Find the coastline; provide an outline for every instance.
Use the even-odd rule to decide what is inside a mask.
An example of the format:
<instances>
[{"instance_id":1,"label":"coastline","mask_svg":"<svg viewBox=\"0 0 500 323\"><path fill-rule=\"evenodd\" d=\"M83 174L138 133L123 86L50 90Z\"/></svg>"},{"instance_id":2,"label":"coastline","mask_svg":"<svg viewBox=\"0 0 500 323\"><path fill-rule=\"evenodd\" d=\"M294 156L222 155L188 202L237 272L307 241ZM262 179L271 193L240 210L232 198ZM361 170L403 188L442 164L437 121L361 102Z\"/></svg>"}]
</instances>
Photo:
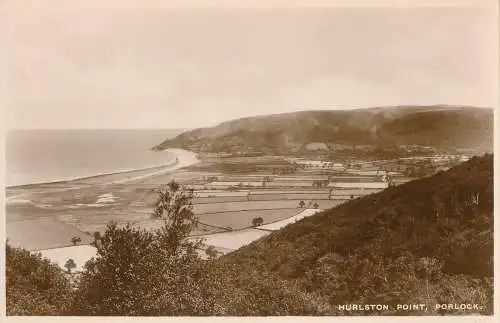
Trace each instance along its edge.
<instances>
[{"instance_id":1,"label":"coastline","mask_svg":"<svg viewBox=\"0 0 500 323\"><path fill-rule=\"evenodd\" d=\"M122 184L131 181L138 180L146 178L153 176L161 175L175 171L182 168L187 167L200 162L196 154L190 151L182 149L174 148L169 149L165 149L164 152L169 152L175 156L176 160L169 166L163 167L159 170L146 174L120 180L111 181L104 184Z\"/></svg>"},{"instance_id":2,"label":"coastline","mask_svg":"<svg viewBox=\"0 0 500 323\"><path fill-rule=\"evenodd\" d=\"M120 170L74 177L57 179L49 181L39 181L22 184L5 185L6 189L21 189L37 185L70 183L71 182L114 175L138 172L143 172L149 170L153 172L142 175L121 180L107 182L103 184L113 184L124 183L129 181L136 180L162 174L180 169L194 164L200 161L193 152L187 150L176 148L168 148L162 151L169 153L173 156L172 160L160 165L156 165L140 168Z\"/></svg>"}]
</instances>

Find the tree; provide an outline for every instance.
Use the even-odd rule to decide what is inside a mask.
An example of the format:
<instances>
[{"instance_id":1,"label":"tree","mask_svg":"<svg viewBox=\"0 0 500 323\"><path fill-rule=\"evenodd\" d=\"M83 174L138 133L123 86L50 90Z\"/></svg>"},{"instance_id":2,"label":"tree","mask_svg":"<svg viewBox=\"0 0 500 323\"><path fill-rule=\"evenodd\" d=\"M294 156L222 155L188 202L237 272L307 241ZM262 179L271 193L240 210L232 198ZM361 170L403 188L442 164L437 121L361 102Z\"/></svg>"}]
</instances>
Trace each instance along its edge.
<instances>
[{"instance_id":1,"label":"tree","mask_svg":"<svg viewBox=\"0 0 500 323\"><path fill-rule=\"evenodd\" d=\"M81 238L77 236L75 236L70 239L72 240L70 240L74 247L75 246L76 246L77 243L81 242Z\"/></svg>"},{"instance_id":2,"label":"tree","mask_svg":"<svg viewBox=\"0 0 500 323\"><path fill-rule=\"evenodd\" d=\"M208 259L213 259L217 257L218 253L215 248L215 247L211 245L212 246L208 246L205 250L205 254L210 258Z\"/></svg>"},{"instance_id":3,"label":"tree","mask_svg":"<svg viewBox=\"0 0 500 323\"><path fill-rule=\"evenodd\" d=\"M19 248L13 248L7 242L5 256L5 277L6 299L6 314L19 316L24 315L36 316L47 315L64 315L68 309L71 297L71 289L69 281L63 274L62 270L57 266L46 259L42 258L40 254L35 254Z\"/></svg>"},{"instance_id":4,"label":"tree","mask_svg":"<svg viewBox=\"0 0 500 323\"><path fill-rule=\"evenodd\" d=\"M224 301L219 298L224 289L220 280L225 276L215 275L212 263L201 260L197 251L201 246L201 240L191 241L188 237L192 229L196 227L197 219L192 210L192 191L172 181L160 190L153 214L154 218L163 219L162 228L152 231L135 228L128 225L119 228L116 223L110 223L101 240L103 246L98 249L98 256L87 262L73 301L72 315L120 315L133 316L186 315L218 315L224 312Z\"/></svg>"},{"instance_id":5,"label":"tree","mask_svg":"<svg viewBox=\"0 0 500 323\"><path fill-rule=\"evenodd\" d=\"M302 199L299 203L299 208L304 208L305 207L305 203Z\"/></svg>"},{"instance_id":6,"label":"tree","mask_svg":"<svg viewBox=\"0 0 500 323\"><path fill-rule=\"evenodd\" d=\"M69 259L68 259L64 266L66 268L68 273L71 273L71 270L75 268L76 268L76 264L72 258L71 258Z\"/></svg>"},{"instance_id":7,"label":"tree","mask_svg":"<svg viewBox=\"0 0 500 323\"><path fill-rule=\"evenodd\" d=\"M92 242L92 246L93 244L97 249L100 245L101 235L99 231L95 231L93 234L94 241Z\"/></svg>"},{"instance_id":8,"label":"tree","mask_svg":"<svg viewBox=\"0 0 500 323\"><path fill-rule=\"evenodd\" d=\"M389 188L390 187L394 187L395 185L394 180L393 182L392 176L388 175L386 178L386 180Z\"/></svg>"},{"instance_id":9,"label":"tree","mask_svg":"<svg viewBox=\"0 0 500 323\"><path fill-rule=\"evenodd\" d=\"M196 229L198 224L198 219L194 213L192 201L194 197L194 189L188 189L172 180L170 183L160 189L158 198L154 206L152 217L156 219L162 219L164 222L160 235L164 246L172 255L185 251L193 252L195 248L200 246L201 242L194 243L187 241L187 239L192 230Z\"/></svg>"},{"instance_id":10,"label":"tree","mask_svg":"<svg viewBox=\"0 0 500 323\"><path fill-rule=\"evenodd\" d=\"M253 227L259 226L263 224L263 218L261 217L257 217L253 219L252 220L252 226L255 226Z\"/></svg>"}]
</instances>

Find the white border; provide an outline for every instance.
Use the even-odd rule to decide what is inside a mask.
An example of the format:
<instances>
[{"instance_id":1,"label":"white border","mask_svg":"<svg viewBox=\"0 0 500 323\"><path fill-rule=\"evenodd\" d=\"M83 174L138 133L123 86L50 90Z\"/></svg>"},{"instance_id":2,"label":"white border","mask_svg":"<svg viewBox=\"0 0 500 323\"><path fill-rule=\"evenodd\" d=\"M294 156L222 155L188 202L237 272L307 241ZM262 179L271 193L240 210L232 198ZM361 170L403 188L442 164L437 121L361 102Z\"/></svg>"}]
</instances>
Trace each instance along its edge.
<instances>
[{"instance_id":1,"label":"white border","mask_svg":"<svg viewBox=\"0 0 500 323\"><path fill-rule=\"evenodd\" d=\"M246 8L301 7L321 7L325 6L358 7L406 7L410 8L421 7L489 7L498 18L498 1L494 0L309 0L176 0L89 0L73 1L67 0L59 1L61 6L72 6L77 7L82 3L94 3L98 6L129 7L160 7L183 8L215 7ZM455 317L375 317L281 317L277 318L273 317L264 318L260 317L231 318L183 317L144 318L124 317L9 317L7 321L18 322L52 322L56 321L69 322L133 321L142 322L179 320L186 322L204 322L208 320L266 322L277 320L281 322L297 322L338 321L361 322L367 321L374 322L398 322L402 321L431 322L439 321L450 322L489 322L499 318L500 308L498 293L498 284L500 248L497 232L500 232L499 211L496 206L494 210L495 224L495 299L494 316L488 317L477 316ZM1 28L1 14L7 12L10 6L18 6L39 5L57 1L51 0L4 0L0 9L0 30ZM4 252L0 252L0 261L2 272L0 279L2 287L0 293L2 319L5 314L5 287L4 264L5 256ZM5 160L5 148L4 131L7 127L3 124L5 119L2 115L2 133L0 166L1 170L0 183L4 188ZM499 153L500 143L498 104L497 105L494 112L495 125L494 138L495 153ZM497 184L499 183L499 156L495 154L494 180L495 186L495 205L497 205L499 197ZM0 83L0 104L3 115L7 106L2 93L4 83ZM7 64L7 59L3 59L1 47L0 48L0 81L7 81L1 78L7 75L2 72L3 64ZM0 224L2 236L5 240L5 208L1 208L4 221ZM492 68L492 73L497 73L497 81L495 86L497 90L496 101L498 102L498 64ZM5 196L3 193L0 197L0 202L5 206ZM498 48L498 33L496 47Z\"/></svg>"}]
</instances>

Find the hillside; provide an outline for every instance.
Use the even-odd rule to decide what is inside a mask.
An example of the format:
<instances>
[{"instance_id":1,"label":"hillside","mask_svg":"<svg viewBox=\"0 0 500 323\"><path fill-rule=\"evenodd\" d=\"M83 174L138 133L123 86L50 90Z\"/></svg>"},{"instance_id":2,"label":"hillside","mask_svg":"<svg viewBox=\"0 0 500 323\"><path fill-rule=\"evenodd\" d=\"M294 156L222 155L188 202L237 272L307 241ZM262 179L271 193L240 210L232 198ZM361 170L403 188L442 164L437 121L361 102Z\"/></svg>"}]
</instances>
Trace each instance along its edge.
<instances>
[{"instance_id":1,"label":"hillside","mask_svg":"<svg viewBox=\"0 0 500 323\"><path fill-rule=\"evenodd\" d=\"M299 221L220 259L225 263L246 269L239 274L243 277L251 276L253 272L296 284L321 306L323 314L338 314L335 304L386 304L423 303L428 305L429 314L446 314L434 308L435 304L446 303L482 303L482 309L475 311L485 314L492 313L493 271L493 155L485 155L428 178L413 181L382 192L353 200L338 207ZM245 282L236 279L234 284L244 288Z\"/></svg>"},{"instance_id":2,"label":"hillside","mask_svg":"<svg viewBox=\"0 0 500 323\"><path fill-rule=\"evenodd\" d=\"M232 151L236 149L264 151L274 150L285 151L292 149L299 149L310 142L320 142L351 145L373 145L377 146L396 145L424 145L447 148L477 148L488 149L492 147L493 124L493 110L469 107L437 106L402 106L365 109L322 111L304 111L275 115L259 116L228 121L211 128L202 128L182 133L174 138L168 139L154 148L157 149L174 148L174 147L215 152L224 151Z\"/></svg>"}]
</instances>

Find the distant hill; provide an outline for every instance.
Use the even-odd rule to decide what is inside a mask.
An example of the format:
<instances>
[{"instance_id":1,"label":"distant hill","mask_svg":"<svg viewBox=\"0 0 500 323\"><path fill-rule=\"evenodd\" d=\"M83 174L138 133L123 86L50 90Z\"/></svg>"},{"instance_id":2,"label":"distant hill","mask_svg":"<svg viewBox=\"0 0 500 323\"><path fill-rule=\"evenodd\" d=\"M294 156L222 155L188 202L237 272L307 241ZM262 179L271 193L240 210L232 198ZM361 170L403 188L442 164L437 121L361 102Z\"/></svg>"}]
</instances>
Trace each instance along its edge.
<instances>
[{"instance_id":1,"label":"distant hill","mask_svg":"<svg viewBox=\"0 0 500 323\"><path fill-rule=\"evenodd\" d=\"M336 312L336 304L384 304L425 303L430 307L442 303L481 303L484 307L476 312L492 313L493 273L493 155L485 155L428 178L412 181L397 187L389 188L382 192L353 200L335 208L304 219L221 258L221 260L247 270L239 272L242 277L249 275L246 271L254 271L264 276L272 275L277 279L295 283L330 314ZM429 308L429 314L441 312Z\"/></svg>"},{"instance_id":2,"label":"distant hill","mask_svg":"<svg viewBox=\"0 0 500 323\"><path fill-rule=\"evenodd\" d=\"M322 111L304 111L282 114L251 117L224 122L214 127L195 129L166 140L155 147L156 150L168 148L203 149L207 151L228 151L238 147L257 150L270 149L286 150L292 148L302 147L309 143L318 142L353 145L369 144L378 146L393 145L424 145L447 148L474 148L491 149L493 133L493 110L486 108L462 107L435 105L437 106L416 106L382 107L366 109Z\"/></svg>"}]
</instances>

